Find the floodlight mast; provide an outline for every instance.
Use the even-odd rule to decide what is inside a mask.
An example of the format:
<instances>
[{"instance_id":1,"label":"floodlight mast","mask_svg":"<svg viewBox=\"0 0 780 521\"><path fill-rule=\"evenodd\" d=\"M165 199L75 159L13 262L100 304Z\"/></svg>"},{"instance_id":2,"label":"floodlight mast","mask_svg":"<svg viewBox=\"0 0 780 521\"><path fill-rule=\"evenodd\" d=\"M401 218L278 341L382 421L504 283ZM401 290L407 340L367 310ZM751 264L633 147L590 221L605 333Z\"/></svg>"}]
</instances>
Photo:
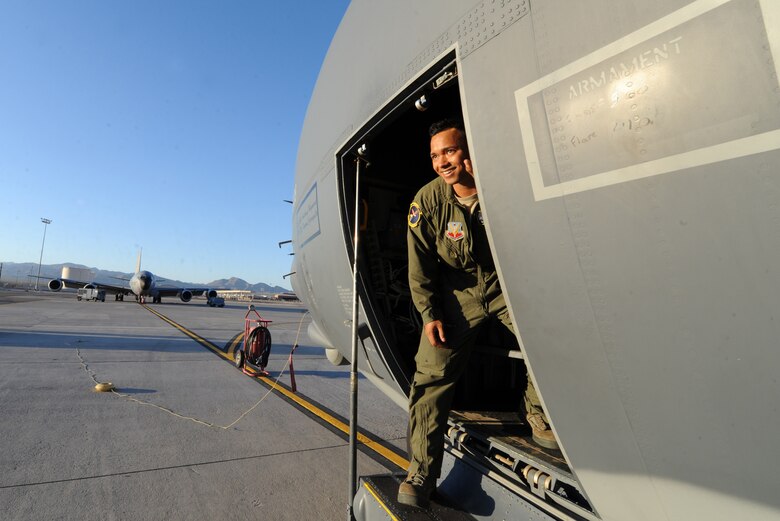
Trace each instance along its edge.
<instances>
[{"instance_id":1,"label":"floodlight mast","mask_svg":"<svg viewBox=\"0 0 780 521\"><path fill-rule=\"evenodd\" d=\"M41 218L41 222L44 223L44 231L41 250L39 261L38 273L36 279L35 291L39 291L38 283L40 278L40 274L42 259L43 252L44 248L46 233L47 226L53 221L47 218Z\"/></svg>"}]
</instances>

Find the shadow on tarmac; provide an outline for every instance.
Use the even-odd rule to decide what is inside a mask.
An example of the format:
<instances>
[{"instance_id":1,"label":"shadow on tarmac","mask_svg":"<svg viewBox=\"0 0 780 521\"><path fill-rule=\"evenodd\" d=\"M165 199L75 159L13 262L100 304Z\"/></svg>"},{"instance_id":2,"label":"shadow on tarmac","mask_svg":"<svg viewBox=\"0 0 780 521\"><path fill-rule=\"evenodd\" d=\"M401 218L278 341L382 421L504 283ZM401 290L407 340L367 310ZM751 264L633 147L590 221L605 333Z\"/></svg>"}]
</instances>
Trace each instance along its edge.
<instances>
[{"instance_id":1,"label":"shadow on tarmac","mask_svg":"<svg viewBox=\"0 0 780 521\"><path fill-rule=\"evenodd\" d=\"M348 369L342 370L327 371L307 370L298 370L296 369L294 373L296 377L301 376L315 376L327 379L346 379L350 378L350 373ZM283 374L278 371L270 371L271 378L276 378ZM367 379L362 373L358 373L358 379L363 380ZM288 369L284 374L290 373Z\"/></svg>"},{"instance_id":2,"label":"shadow on tarmac","mask_svg":"<svg viewBox=\"0 0 780 521\"><path fill-rule=\"evenodd\" d=\"M148 335L134 336L123 334L75 334L71 332L50 331L40 332L0 330L0 347L7 348L73 349L90 350L97 349L111 351L146 351L170 353L192 353L209 352L204 347L194 340L186 336L162 336ZM309 357L324 357L324 349L320 347L299 345L294 354L294 359ZM292 349L292 344L273 344L272 359L287 356ZM228 345L214 345L223 352L227 352Z\"/></svg>"},{"instance_id":3,"label":"shadow on tarmac","mask_svg":"<svg viewBox=\"0 0 780 521\"><path fill-rule=\"evenodd\" d=\"M120 393L125 394L152 394L158 392L154 389L132 388L121 388L117 387L115 390Z\"/></svg>"},{"instance_id":4,"label":"shadow on tarmac","mask_svg":"<svg viewBox=\"0 0 780 521\"><path fill-rule=\"evenodd\" d=\"M155 351L171 353L181 353L202 352L204 348L193 340L184 336L179 337L163 336L136 336L104 334L77 334L56 331L38 332L12 331L0 331L0 347L19 348L68 349L97 349L122 351L127 350L134 350Z\"/></svg>"}]
</instances>

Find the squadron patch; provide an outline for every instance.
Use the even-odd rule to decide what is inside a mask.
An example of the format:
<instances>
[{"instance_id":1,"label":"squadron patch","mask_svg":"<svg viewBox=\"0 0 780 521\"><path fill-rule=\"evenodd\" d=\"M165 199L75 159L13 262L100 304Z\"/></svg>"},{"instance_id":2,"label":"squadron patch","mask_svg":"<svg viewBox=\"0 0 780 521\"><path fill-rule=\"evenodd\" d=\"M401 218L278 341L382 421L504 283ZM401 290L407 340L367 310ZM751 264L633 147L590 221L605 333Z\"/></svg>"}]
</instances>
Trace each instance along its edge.
<instances>
[{"instance_id":1,"label":"squadron patch","mask_svg":"<svg viewBox=\"0 0 780 521\"><path fill-rule=\"evenodd\" d=\"M446 235L450 240L458 241L464 238L465 234L463 230L463 222L448 222L447 227Z\"/></svg>"},{"instance_id":2,"label":"squadron patch","mask_svg":"<svg viewBox=\"0 0 780 521\"><path fill-rule=\"evenodd\" d=\"M416 202L412 202L409 209L408 219L408 223L411 228L414 228L418 226L422 216L421 210L419 206Z\"/></svg>"}]
</instances>

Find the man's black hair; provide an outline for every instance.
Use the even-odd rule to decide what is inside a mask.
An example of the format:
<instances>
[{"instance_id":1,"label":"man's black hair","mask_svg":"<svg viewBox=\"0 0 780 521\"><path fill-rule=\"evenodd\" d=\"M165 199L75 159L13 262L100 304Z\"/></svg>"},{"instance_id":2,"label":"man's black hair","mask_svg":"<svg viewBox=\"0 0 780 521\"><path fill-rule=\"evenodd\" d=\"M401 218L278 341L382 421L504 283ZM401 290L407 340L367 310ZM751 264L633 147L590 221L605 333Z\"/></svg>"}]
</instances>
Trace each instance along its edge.
<instances>
[{"instance_id":1,"label":"man's black hair","mask_svg":"<svg viewBox=\"0 0 780 521\"><path fill-rule=\"evenodd\" d=\"M429 137L432 137L437 134L443 131L454 128L460 131L465 138L465 131L464 126L461 120L454 118L446 118L432 124L429 128Z\"/></svg>"}]
</instances>

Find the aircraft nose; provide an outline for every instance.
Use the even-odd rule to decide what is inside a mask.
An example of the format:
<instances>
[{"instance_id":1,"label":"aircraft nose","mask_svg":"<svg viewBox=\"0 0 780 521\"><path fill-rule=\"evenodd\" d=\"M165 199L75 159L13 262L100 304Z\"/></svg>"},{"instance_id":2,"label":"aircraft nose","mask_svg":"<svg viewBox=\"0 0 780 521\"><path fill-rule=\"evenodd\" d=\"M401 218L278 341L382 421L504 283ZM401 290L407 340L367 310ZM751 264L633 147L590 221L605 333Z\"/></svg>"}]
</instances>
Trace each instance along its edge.
<instances>
[{"instance_id":1,"label":"aircraft nose","mask_svg":"<svg viewBox=\"0 0 780 521\"><path fill-rule=\"evenodd\" d=\"M140 277L141 285L141 289L144 291L148 290L150 286L150 278L146 276L142 276Z\"/></svg>"}]
</instances>

